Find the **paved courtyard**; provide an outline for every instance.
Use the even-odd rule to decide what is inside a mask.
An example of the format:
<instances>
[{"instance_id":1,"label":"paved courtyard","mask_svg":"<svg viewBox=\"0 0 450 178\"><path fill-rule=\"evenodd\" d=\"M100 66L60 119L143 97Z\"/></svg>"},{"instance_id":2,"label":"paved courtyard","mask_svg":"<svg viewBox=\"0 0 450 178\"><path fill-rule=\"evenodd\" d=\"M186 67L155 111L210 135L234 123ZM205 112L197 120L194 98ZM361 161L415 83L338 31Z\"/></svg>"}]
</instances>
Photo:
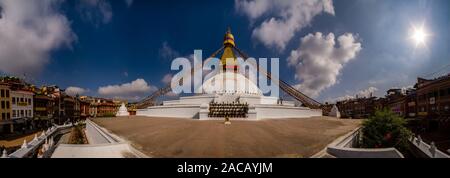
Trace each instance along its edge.
<instances>
[{"instance_id":1,"label":"paved courtyard","mask_svg":"<svg viewBox=\"0 0 450 178\"><path fill-rule=\"evenodd\" d=\"M232 125L224 125L222 121L203 121L188 119L160 118L152 118L146 117L132 116L130 117L104 118L93 119L93 121L117 135L131 142L134 147L151 157L179 157L183 158L198 157L253 157L309 157L320 151L337 138L353 130L359 126L361 122L360 120L340 120L334 118L322 117L294 119L252 121L232 121Z\"/></svg>"}]
</instances>

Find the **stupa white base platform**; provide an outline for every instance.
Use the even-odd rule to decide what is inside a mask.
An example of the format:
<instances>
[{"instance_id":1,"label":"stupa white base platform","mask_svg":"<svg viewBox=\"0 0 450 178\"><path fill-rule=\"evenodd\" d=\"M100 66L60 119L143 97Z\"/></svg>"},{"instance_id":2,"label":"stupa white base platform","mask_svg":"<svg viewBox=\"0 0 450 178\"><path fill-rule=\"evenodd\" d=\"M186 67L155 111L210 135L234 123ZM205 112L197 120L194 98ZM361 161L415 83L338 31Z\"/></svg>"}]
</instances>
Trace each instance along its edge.
<instances>
[{"instance_id":1,"label":"stupa white base platform","mask_svg":"<svg viewBox=\"0 0 450 178\"><path fill-rule=\"evenodd\" d=\"M240 103L249 103L249 108L248 113L246 118L229 118L235 120L252 120L273 119L296 118L307 118L317 116L322 116L322 110L317 110L304 107L297 107L291 102L283 101L283 104L279 104L278 98L272 97L260 96L249 94L205 94L203 95L186 97L182 97L178 100L168 101L163 102L163 105L150 107L146 109L141 109L137 110L137 115L140 116L154 117L177 118L195 119L204 120L222 120L225 118L208 117L209 109L209 103L213 101L218 103L225 102L230 102L238 99Z\"/></svg>"},{"instance_id":2,"label":"stupa white base platform","mask_svg":"<svg viewBox=\"0 0 450 178\"><path fill-rule=\"evenodd\" d=\"M162 106L156 106L138 110L136 114L139 116L158 117L181 118L185 118L205 120L218 119L225 119L221 118L209 117L210 110L210 103L215 103L214 112L223 112L218 115L225 115L231 113L226 109L245 109L247 112L245 118L238 118L230 117L230 119L240 119L251 120L272 119L295 118L306 118L316 116L322 116L322 110L316 110L304 107L298 107L292 102L284 101L280 101L278 97L268 97L263 95L262 92L255 83L239 73L227 72L222 72L209 79L202 85L201 89L195 91L203 91L207 93L194 96L182 97L178 100L164 101ZM245 106L240 105L245 103ZM210 116L215 116L212 113ZM235 107L231 105L236 104ZM242 115L240 113L235 115ZM228 103L224 105L220 104Z\"/></svg>"},{"instance_id":3,"label":"stupa white base platform","mask_svg":"<svg viewBox=\"0 0 450 178\"><path fill-rule=\"evenodd\" d=\"M127 112L119 112L115 115L118 116L129 116L131 115Z\"/></svg>"}]
</instances>

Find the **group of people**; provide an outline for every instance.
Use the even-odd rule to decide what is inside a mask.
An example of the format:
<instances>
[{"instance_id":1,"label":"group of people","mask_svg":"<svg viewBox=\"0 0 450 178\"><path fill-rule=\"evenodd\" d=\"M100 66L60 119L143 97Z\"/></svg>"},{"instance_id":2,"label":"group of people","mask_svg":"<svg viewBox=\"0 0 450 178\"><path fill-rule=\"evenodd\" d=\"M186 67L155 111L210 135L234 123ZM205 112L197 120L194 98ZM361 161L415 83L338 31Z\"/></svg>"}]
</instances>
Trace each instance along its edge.
<instances>
[{"instance_id":1,"label":"group of people","mask_svg":"<svg viewBox=\"0 0 450 178\"><path fill-rule=\"evenodd\" d=\"M220 103L215 102L211 102L209 106L209 110L208 117L219 117L238 118L244 118L248 117L248 104L246 103L241 103L237 102L227 103L224 102Z\"/></svg>"}]
</instances>

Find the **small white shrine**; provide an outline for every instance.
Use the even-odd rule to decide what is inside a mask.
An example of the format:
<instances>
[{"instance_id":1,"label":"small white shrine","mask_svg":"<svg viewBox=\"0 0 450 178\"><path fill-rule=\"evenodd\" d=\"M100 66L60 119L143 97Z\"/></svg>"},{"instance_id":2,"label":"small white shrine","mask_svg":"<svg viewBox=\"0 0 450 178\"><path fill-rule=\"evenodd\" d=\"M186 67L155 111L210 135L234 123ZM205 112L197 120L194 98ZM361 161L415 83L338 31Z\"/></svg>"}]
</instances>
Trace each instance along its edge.
<instances>
[{"instance_id":1,"label":"small white shrine","mask_svg":"<svg viewBox=\"0 0 450 178\"><path fill-rule=\"evenodd\" d=\"M127 109L127 108L123 102L116 115L117 116L128 116L130 115Z\"/></svg>"}]
</instances>

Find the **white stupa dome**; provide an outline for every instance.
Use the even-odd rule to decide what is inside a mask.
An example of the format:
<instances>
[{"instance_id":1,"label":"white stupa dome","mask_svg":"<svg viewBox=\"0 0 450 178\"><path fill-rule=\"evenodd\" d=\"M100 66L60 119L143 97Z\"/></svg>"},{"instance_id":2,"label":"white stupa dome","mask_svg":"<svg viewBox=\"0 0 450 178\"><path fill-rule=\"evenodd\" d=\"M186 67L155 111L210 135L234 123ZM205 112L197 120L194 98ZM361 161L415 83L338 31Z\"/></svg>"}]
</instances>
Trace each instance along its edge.
<instances>
[{"instance_id":1,"label":"white stupa dome","mask_svg":"<svg viewBox=\"0 0 450 178\"><path fill-rule=\"evenodd\" d=\"M256 84L243 75L239 73L229 72L221 72L207 80L203 83L202 87L203 89L203 93L214 94L243 94L262 95L261 91Z\"/></svg>"}]
</instances>

